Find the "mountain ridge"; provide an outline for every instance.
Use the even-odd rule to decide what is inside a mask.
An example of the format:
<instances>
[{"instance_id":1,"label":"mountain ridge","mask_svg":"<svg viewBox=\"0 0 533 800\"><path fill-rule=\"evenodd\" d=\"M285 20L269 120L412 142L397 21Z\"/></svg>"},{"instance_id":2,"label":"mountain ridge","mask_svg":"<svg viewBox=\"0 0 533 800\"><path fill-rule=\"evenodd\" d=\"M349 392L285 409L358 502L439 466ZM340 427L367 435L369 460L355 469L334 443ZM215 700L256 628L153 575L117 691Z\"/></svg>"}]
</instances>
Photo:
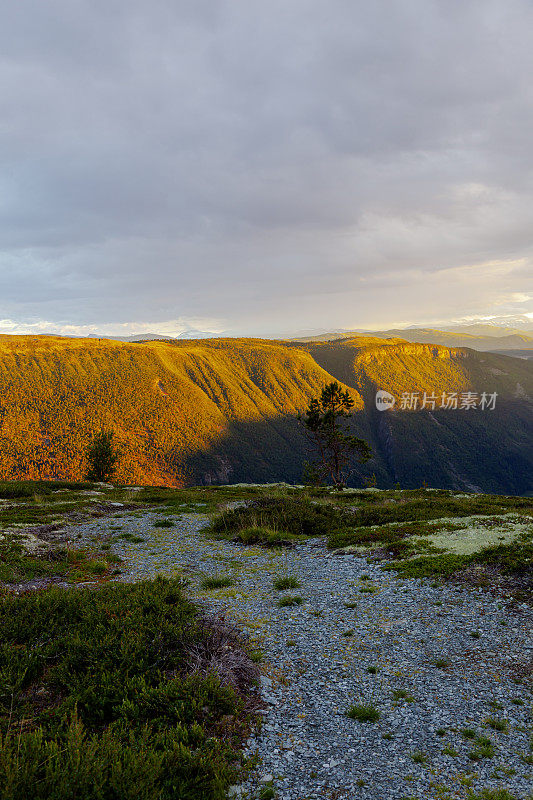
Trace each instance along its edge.
<instances>
[{"instance_id":1,"label":"mountain ridge","mask_svg":"<svg viewBox=\"0 0 533 800\"><path fill-rule=\"evenodd\" d=\"M115 429L120 455L117 480L127 483L161 484L299 481L307 454L306 439L296 417L328 381L339 380L355 399L353 432L369 441L375 453L370 463L352 478L357 485L374 474L379 485L417 487L425 481L435 486L522 494L531 491L533 370L527 361L468 349L359 336L333 343L301 343L263 339L204 339L123 343L116 340L0 335L0 478L79 478L84 469L83 452L93 432L103 426ZM496 411L431 409L399 410L402 393L435 394L469 392L498 392ZM378 412L374 400L377 388L391 392L397 399L394 411Z\"/></svg>"}]
</instances>

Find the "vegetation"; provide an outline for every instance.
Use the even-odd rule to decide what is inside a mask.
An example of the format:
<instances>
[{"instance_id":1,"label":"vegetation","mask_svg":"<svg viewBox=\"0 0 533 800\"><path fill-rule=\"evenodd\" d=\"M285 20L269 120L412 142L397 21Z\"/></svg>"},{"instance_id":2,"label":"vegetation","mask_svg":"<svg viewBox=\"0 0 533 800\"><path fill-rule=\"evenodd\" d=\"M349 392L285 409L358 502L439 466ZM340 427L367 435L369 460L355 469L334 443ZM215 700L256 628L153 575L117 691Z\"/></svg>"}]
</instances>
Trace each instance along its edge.
<instances>
[{"instance_id":1,"label":"vegetation","mask_svg":"<svg viewBox=\"0 0 533 800\"><path fill-rule=\"evenodd\" d=\"M468 792L467 800L518 800L517 796L512 794L506 789L491 789L485 788L479 793Z\"/></svg>"},{"instance_id":2,"label":"vegetation","mask_svg":"<svg viewBox=\"0 0 533 800\"><path fill-rule=\"evenodd\" d=\"M279 591L299 588L300 584L297 578L293 576L286 575L278 578L274 581L274 588Z\"/></svg>"},{"instance_id":3,"label":"vegetation","mask_svg":"<svg viewBox=\"0 0 533 800\"><path fill-rule=\"evenodd\" d=\"M3 800L47 799L68 800L74 796L95 800L105 797L200 800L205 797L222 800L230 782L236 778L240 765L240 744L246 734L249 717L243 696L257 672L243 652L239 670L225 671L223 652L243 648L234 635L200 620L194 606L183 597L179 582L160 579L133 584L108 584L98 590L65 591L57 589L2 599L0 606L0 669L2 692L0 699L0 786ZM202 672L202 661L219 664L219 675Z\"/></svg>"},{"instance_id":4,"label":"vegetation","mask_svg":"<svg viewBox=\"0 0 533 800\"><path fill-rule=\"evenodd\" d=\"M271 497L267 496L250 501L244 506L224 512L213 520L211 527L212 532L225 538L237 537L244 542L243 531L265 529L277 531L280 536L327 536L331 530L341 524L346 524L347 514L342 510L337 509L333 505L313 502L304 496Z\"/></svg>"},{"instance_id":5,"label":"vegetation","mask_svg":"<svg viewBox=\"0 0 533 800\"><path fill-rule=\"evenodd\" d=\"M117 457L113 444L113 439L114 435L112 431L102 430L94 436L86 451L86 456L88 464L88 469L85 477L90 481L94 481L107 482L112 478L115 472Z\"/></svg>"},{"instance_id":6,"label":"vegetation","mask_svg":"<svg viewBox=\"0 0 533 800\"><path fill-rule=\"evenodd\" d=\"M324 483L327 477L336 488L343 488L351 471L351 464L356 453L361 464L367 461L371 458L371 449L364 440L347 433L342 423L346 421L354 406L354 400L348 390L344 390L336 380L323 387L320 397L311 400L305 414L301 419L311 441L315 459L313 466L319 482Z\"/></svg>"},{"instance_id":7,"label":"vegetation","mask_svg":"<svg viewBox=\"0 0 533 800\"><path fill-rule=\"evenodd\" d=\"M300 596L296 596L288 595L279 599L278 603L279 607L290 607L296 605L301 605L303 602L303 598Z\"/></svg>"},{"instance_id":8,"label":"vegetation","mask_svg":"<svg viewBox=\"0 0 533 800\"><path fill-rule=\"evenodd\" d=\"M37 552L28 552L22 536L15 533L0 534L0 582L11 584L36 579L67 578L73 582L90 580L96 576L100 578L108 577L117 571L117 564L120 560L115 556L85 549L72 549L63 547Z\"/></svg>"},{"instance_id":9,"label":"vegetation","mask_svg":"<svg viewBox=\"0 0 533 800\"><path fill-rule=\"evenodd\" d=\"M478 485L485 491L521 494L529 490L533 447L522 437L532 411L526 400L514 396L518 383L526 396L533 396L530 364L498 355L361 337L332 344L301 344L254 340L214 340L202 342L150 342L135 344L101 340L0 336L0 478L78 480L85 468L84 453L96 428L112 429L121 455L114 480L123 484L182 486L189 483L210 484L245 481L298 480L306 454L306 439L297 419L326 384L336 380L354 400L353 416L346 420L349 434L368 441L375 455L361 471L365 478L375 473L377 485L416 488L425 480L432 486ZM387 443L373 422L373 395L376 386L389 390L399 399L403 392L482 391L488 388L498 392L498 413L434 410L387 414ZM448 452L454 452L454 471L449 470Z\"/></svg>"},{"instance_id":10,"label":"vegetation","mask_svg":"<svg viewBox=\"0 0 533 800\"><path fill-rule=\"evenodd\" d=\"M361 722L375 722L380 719L381 715L378 709L369 704L355 704L350 707L346 713L349 718Z\"/></svg>"},{"instance_id":11,"label":"vegetation","mask_svg":"<svg viewBox=\"0 0 533 800\"><path fill-rule=\"evenodd\" d=\"M477 761L494 757L495 753L495 748L490 738L483 736L475 736L474 743L475 747L468 755L469 759L473 761Z\"/></svg>"}]
</instances>

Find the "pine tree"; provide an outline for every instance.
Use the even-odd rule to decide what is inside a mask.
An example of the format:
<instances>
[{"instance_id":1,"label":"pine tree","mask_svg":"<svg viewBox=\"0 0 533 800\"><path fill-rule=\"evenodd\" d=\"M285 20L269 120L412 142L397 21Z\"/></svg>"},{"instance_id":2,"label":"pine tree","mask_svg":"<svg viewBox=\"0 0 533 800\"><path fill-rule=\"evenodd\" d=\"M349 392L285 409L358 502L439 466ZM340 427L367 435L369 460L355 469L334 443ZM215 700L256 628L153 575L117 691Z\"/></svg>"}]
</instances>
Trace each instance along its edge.
<instances>
[{"instance_id":1,"label":"pine tree","mask_svg":"<svg viewBox=\"0 0 533 800\"><path fill-rule=\"evenodd\" d=\"M346 421L352 417L351 410L355 403L347 390L343 390L339 383L333 382L323 388L320 397L311 400L304 416L299 418L304 425L316 457L315 467L322 480L329 478L335 487L343 488L351 471L354 457L361 463L368 461L372 453L371 449L366 441L346 433Z\"/></svg>"},{"instance_id":2,"label":"pine tree","mask_svg":"<svg viewBox=\"0 0 533 800\"><path fill-rule=\"evenodd\" d=\"M103 482L110 480L115 472L115 466L117 459L117 454L113 445L113 439L114 435L113 431L108 431L102 430L94 436L92 441L86 450L86 456L88 464L88 469L85 476L87 480Z\"/></svg>"}]
</instances>

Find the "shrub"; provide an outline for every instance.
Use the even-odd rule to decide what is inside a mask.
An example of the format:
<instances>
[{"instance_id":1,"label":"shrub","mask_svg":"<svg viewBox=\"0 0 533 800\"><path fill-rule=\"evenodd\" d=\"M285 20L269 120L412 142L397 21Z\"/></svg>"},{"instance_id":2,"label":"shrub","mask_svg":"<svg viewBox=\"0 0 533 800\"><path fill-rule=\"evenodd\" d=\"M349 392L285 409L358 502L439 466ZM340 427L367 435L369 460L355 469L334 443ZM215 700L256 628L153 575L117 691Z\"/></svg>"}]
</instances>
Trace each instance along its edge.
<instances>
[{"instance_id":1,"label":"shrub","mask_svg":"<svg viewBox=\"0 0 533 800\"><path fill-rule=\"evenodd\" d=\"M297 536L326 536L334 528L348 524L354 516L325 503L313 503L305 497L291 497L284 498L266 497L252 500L245 506L226 511L214 520L211 527L212 532L229 538L245 529L258 527L272 529Z\"/></svg>"},{"instance_id":2,"label":"shrub","mask_svg":"<svg viewBox=\"0 0 533 800\"><path fill-rule=\"evenodd\" d=\"M228 785L237 778L241 741L247 736L240 692L245 691L258 671L240 650L236 639L197 617L196 608L182 596L179 582L160 579L132 584L108 584L98 590L57 590L4 597L0 605L0 670L4 684L11 687L9 705L0 704L0 793L3 800L47 799L68 800L75 796L89 800L99 800L103 797L201 800L205 797L224 800Z\"/></svg>"},{"instance_id":3,"label":"shrub","mask_svg":"<svg viewBox=\"0 0 533 800\"><path fill-rule=\"evenodd\" d=\"M373 706L369 704L354 704L345 714L351 719L361 722L375 722L379 720L381 716L380 712Z\"/></svg>"},{"instance_id":4,"label":"shrub","mask_svg":"<svg viewBox=\"0 0 533 800\"><path fill-rule=\"evenodd\" d=\"M174 527L174 523L172 520L168 519L163 519L159 520L154 521L154 527L157 528L169 528Z\"/></svg>"},{"instance_id":5,"label":"shrub","mask_svg":"<svg viewBox=\"0 0 533 800\"><path fill-rule=\"evenodd\" d=\"M0 483L0 499L16 499L33 496L35 489L23 482L14 482L10 483Z\"/></svg>"}]
</instances>

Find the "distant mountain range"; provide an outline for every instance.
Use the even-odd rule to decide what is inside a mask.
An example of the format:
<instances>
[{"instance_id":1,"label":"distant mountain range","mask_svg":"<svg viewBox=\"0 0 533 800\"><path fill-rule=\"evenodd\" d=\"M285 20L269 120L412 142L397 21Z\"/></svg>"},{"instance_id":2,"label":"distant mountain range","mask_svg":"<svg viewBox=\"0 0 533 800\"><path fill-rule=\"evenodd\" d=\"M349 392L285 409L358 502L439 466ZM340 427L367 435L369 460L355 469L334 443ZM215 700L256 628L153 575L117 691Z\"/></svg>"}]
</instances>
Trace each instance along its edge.
<instances>
[{"instance_id":1,"label":"distant mountain range","mask_svg":"<svg viewBox=\"0 0 533 800\"><path fill-rule=\"evenodd\" d=\"M358 330L348 331L344 330L309 332L302 332L298 335L289 337L289 341L308 342L333 341L363 336L385 339L395 338L406 341L433 344L440 344L447 347L467 347L486 352L501 352L521 358L533 358L533 329L526 329L525 324L531 325L531 321L524 317L520 328L487 323L479 323L464 325L456 325L437 329L420 327L398 328L378 331ZM224 338L209 332L189 328L177 337L150 332L127 336L101 336L97 334L90 334L88 338L104 338L117 341L130 342L155 341L160 340ZM516 322L521 322L519 317Z\"/></svg>"},{"instance_id":2,"label":"distant mountain range","mask_svg":"<svg viewBox=\"0 0 533 800\"><path fill-rule=\"evenodd\" d=\"M172 340L131 343L106 339L0 335L0 478L79 478L84 470L83 454L92 434L102 426L114 429L120 454L117 480L126 483L164 484L290 481L299 483L307 453L306 439L296 417L329 381L336 379L349 389L355 401L353 432L369 441L375 455L353 479L354 486L375 475L378 486L418 487L423 484L460 490L523 494L533 492L533 362L477 350L361 334L331 342L298 342L249 339ZM442 408L441 399L456 393L480 402L483 394L497 393L495 408ZM374 401L378 388L390 392L397 400L392 410L379 412ZM402 408L413 395L419 404ZM424 394L431 399L421 410Z\"/></svg>"},{"instance_id":3,"label":"distant mountain range","mask_svg":"<svg viewBox=\"0 0 533 800\"><path fill-rule=\"evenodd\" d=\"M433 344L438 344L448 347L469 347L480 351L489 352L503 351L524 358L533 358L533 330L517 329L493 325L475 324L476 325L456 326L451 329L412 328L392 329L380 331L341 331L328 332L305 337L299 337L293 340L304 342L334 341L365 335L374 338L388 339L393 338L406 341Z\"/></svg>"},{"instance_id":4,"label":"distant mountain range","mask_svg":"<svg viewBox=\"0 0 533 800\"><path fill-rule=\"evenodd\" d=\"M215 335L211 332L207 332L195 329L186 329L179 336L175 337L168 335L164 335L157 333L141 333L136 335L124 336L113 336L109 335L105 336L97 334L89 334L88 338L104 338L116 341L131 342L135 342L159 340L199 339L207 338L211 338Z\"/></svg>"}]
</instances>

